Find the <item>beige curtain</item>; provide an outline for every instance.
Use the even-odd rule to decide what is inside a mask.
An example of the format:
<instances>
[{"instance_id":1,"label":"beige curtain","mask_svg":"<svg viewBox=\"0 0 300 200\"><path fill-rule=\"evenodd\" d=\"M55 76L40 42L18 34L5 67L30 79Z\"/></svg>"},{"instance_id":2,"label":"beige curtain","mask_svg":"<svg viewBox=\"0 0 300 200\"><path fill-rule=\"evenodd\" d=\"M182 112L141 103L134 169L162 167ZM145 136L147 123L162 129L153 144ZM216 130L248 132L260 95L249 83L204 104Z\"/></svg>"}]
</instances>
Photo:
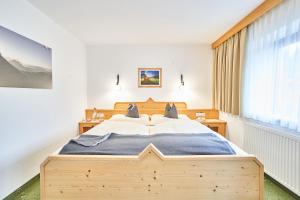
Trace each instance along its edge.
<instances>
[{"instance_id":1,"label":"beige curtain","mask_svg":"<svg viewBox=\"0 0 300 200\"><path fill-rule=\"evenodd\" d=\"M214 59L213 82L213 100L214 108L218 109L222 111L236 115L240 115L240 107L241 85L241 76L244 57L245 42L246 38L246 32L247 32L246 28L241 31L230 38L214 50Z\"/></svg>"}]
</instances>

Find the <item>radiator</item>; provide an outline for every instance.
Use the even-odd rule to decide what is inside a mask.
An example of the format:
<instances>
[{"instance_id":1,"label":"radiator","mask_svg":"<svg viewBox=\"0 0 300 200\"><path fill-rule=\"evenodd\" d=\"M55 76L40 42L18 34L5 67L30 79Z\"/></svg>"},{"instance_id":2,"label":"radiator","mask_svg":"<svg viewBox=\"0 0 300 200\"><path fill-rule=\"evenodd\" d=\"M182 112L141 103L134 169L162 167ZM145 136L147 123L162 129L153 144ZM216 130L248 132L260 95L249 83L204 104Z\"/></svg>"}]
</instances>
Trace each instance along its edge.
<instances>
[{"instance_id":1,"label":"radiator","mask_svg":"<svg viewBox=\"0 0 300 200\"><path fill-rule=\"evenodd\" d=\"M280 131L270 128L252 123L253 122L246 122L245 124L244 147L245 151L258 157L259 160L264 164L265 172L273 178L298 195L300 195L300 136L296 136L280 130Z\"/></svg>"}]
</instances>

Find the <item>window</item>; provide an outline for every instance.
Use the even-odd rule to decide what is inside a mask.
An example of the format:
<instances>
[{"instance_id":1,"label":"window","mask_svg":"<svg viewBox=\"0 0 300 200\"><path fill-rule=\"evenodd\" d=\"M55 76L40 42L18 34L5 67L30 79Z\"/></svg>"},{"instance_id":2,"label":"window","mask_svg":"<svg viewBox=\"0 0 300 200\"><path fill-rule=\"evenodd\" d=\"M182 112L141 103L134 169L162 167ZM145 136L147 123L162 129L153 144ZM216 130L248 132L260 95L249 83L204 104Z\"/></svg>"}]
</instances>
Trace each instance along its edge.
<instances>
[{"instance_id":1,"label":"window","mask_svg":"<svg viewBox=\"0 0 300 200\"><path fill-rule=\"evenodd\" d=\"M300 1L296 0L287 0L275 9L251 25L248 30L246 54L243 76L242 115L245 117L291 129L300 133Z\"/></svg>"}]
</instances>

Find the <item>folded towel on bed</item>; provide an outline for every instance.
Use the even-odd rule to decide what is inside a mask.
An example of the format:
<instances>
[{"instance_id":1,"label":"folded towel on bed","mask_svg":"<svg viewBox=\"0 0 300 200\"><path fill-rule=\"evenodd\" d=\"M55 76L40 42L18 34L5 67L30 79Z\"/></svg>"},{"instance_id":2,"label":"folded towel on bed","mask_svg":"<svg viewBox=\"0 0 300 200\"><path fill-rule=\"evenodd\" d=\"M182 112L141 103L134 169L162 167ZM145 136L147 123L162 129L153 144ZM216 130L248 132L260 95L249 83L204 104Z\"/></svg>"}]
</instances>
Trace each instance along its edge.
<instances>
[{"instance_id":1,"label":"folded towel on bed","mask_svg":"<svg viewBox=\"0 0 300 200\"><path fill-rule=\"evenodd\" d=\"M103 136L81 135L77 140L72 140L61 149L60 154L97 155L137 155L145 149L151 143L165 155L231 155L235 153L227 141L221 139L212 133L190 134L159 134L147 136L145 135L122 135L113 133ZM94 140L96 141L89 141Z\"/></svg>"}]
</instances>

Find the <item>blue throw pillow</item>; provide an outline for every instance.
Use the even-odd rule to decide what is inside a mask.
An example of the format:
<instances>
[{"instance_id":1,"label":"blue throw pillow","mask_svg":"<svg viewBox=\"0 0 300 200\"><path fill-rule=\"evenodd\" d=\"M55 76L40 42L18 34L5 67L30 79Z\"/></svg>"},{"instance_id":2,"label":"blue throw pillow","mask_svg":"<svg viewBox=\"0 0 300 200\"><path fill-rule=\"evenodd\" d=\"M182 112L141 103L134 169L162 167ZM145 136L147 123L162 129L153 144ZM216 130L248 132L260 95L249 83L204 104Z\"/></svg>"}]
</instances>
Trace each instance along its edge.
<instances>
[{"instance_id":1,"label":"blue throw pillow","mask_svg":"<svg viewBox=\"0 0 300 200\"><path fill-rule=\"evenodd\" d=\"M139 118L139 114L137 106L132 104L129 104L127 114L128 117L135 118Z\"/></svg>"},{"instance_id":2,"label":"blue throw pillow","mask_svg":"<svg viewBox=\"0 0 300 200\"><path fill-rule=\"evenodd\" d=\"M171 107L169 103L167 103L165 107L165 111L164 116L167 117L169 112L171 109Z\"/></svg>"},{"instance_id":3,"label":"blue throw pillow","mask_svg":"<svg viewBox=\"0 0 300 200\"><path fill-rule=\"evenodd\" d=\"M177 109L174 103L173 104L171 107L169 103L168 102L165 108L165 115L164 115L165 117L178 119L178 114Z\"/></svg>"}]
</instances>

